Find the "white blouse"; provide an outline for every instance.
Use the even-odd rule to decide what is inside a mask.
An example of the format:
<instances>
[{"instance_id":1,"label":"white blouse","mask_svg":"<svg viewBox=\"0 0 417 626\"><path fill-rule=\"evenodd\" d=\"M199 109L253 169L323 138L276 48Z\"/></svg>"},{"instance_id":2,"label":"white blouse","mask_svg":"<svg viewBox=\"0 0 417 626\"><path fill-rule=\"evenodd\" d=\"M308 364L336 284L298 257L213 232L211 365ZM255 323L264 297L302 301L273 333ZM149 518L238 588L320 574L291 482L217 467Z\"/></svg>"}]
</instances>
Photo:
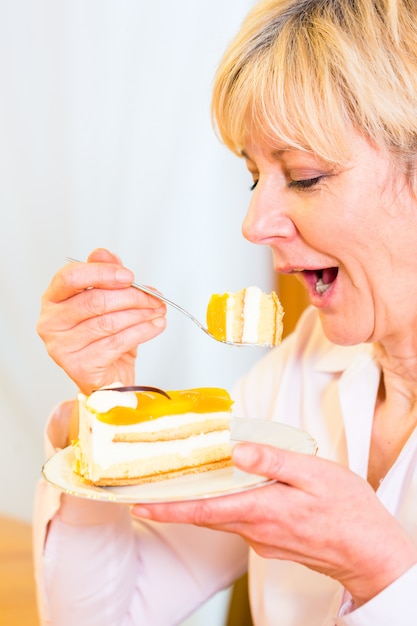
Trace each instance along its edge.
<instances>
[{"instance_id":1,"label":"white blouse","mask_svg":"<svg viewBox=\"0 0 417 626\"><path fill-rule=\"evenodd\" d=\"M352 610L349 597L338 582L296 563L258 557L239 537L188 525L159 524L132 520L128 506L87 500L65 495L41 481L37 492L34 523L35 567L42 624L56 626L175 626L218 590L225 588L249 567L251 615L256 626L412 626L417 623L417 566L413 567L372 600L359 608ZM373 413L380 375L371 344L348 347L335 346L324 337L316 310L310 308L303 315L295 332L277 348L271 351L241 380L232 394L236 415L280 421L308 431L318 442L320 456L340 462L366 479ZM417 432L414 431L376 493L385 506L417 541ZM65 442L71 405L65 402L53 414L48 426L47 456Z\"/></svg>"}]
</instances>

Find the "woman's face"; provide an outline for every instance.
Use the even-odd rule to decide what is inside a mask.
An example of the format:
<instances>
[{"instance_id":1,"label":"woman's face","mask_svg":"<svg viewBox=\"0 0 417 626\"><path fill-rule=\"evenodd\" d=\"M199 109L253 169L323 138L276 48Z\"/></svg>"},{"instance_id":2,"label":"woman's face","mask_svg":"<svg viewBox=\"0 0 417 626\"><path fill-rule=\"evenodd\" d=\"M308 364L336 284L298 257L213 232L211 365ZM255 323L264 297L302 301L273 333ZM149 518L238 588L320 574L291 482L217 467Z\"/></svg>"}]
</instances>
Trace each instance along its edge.
<instances>
[{"instance_id":1,"label":"woman's face","mask_svg":"<svg viewBox=\"0 0 417 626\"><path fill-rule=\"evenodd\" d=\"M243 235L252 242L267 245L272 249L275 270L282 273L294 273L306 286L311 303L318 308L326 336L335 343L349 345L365 341L398 340L413 328L417 309L417 204L403 176L393 174L388 158L359 135L352 132L351 138L352 158L343 168L337 168L308 153L282 147L272 148L254 137L245 145L244 156L254 181L253 197L243 225Z\"/></svg>"}]
</instances>

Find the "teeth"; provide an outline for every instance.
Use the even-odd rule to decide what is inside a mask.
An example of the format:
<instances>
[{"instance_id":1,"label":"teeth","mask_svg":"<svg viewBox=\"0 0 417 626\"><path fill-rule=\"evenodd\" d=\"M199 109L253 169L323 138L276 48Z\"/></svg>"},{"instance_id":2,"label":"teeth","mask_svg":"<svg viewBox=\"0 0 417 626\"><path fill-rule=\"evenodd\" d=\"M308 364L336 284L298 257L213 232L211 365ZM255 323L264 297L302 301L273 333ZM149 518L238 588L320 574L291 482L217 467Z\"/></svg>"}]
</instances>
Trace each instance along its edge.
<instances>
[{"instance_id":1,"label":"teeth","mask_svg":"<svg viewBox=\"0 0 417 626\"><path fill-rule=\"evenodd\" d=\"M320 294L322 294L327 290L330 285L330 283L324 283L322 279L322 277L321 277L316 281L315 288L316 292Z\"/></svg>"}]
</instances>

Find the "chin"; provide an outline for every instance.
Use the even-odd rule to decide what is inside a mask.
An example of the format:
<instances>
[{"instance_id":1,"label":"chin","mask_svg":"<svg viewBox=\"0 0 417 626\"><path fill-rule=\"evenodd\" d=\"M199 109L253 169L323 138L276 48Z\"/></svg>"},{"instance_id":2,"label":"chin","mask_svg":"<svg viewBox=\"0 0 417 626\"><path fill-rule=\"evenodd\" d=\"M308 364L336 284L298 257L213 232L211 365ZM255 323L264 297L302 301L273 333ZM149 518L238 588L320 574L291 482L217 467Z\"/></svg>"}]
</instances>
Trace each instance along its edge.
<instances>
[{"instance_id":1,"label":"chin","mask_svg":"<svg viewBox=\"0 0 417 626\"><path fill-rule=\"evenodd\" d=\"M356 345L370 341L369 337L369 333L364 332L363 328L353 321L342 323L340 320L330 319L326 315L320 314L321 322L324 334L328 340L337 345L346 346L351 346Z\"/></svg>"}]
</instances>

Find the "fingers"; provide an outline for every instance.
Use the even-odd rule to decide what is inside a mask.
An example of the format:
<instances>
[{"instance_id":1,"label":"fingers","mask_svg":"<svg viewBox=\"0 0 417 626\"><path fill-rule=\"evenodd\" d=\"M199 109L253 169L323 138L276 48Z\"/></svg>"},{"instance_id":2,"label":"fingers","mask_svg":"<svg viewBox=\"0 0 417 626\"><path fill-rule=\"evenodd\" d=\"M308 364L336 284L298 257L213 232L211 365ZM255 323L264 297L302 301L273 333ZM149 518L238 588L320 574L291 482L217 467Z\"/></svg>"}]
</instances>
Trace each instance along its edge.
<instances>
[{"instance_id":1,"label":"fingers","mask_svg":"<svg viewBox=\"0 0 417 626\"><path fill-rule=\"evenodd\" d=\"M232 457L235 465L246 472L264 476L299 488L305 488L307 484L314 482L313 474L316 474L316 465L322 461L315 457L266 445L247 443L239 443L234 447Z\"/></svg>"},{"instance_id":2,"label":"fingers","mask_svg":"<svg viewBox=\"0 0 417 626\"><path fill-rule=\"evenodd\" d=\"M68 328L63 325L61 330L55 329L43 333L43 338L46 343L49 354L58 362L60 354L76 353L81 350L85 350L84 358L92 367L95 362L113 360L125 352L130 351L138 345L155 337L165 328L166 322L162 312L147 315L147 311L129 310L128 311L112 312L106 315L92 318Z\"/></svg>"},{"instance_id":3,"label":"fingers","mask_svg":"<svg viewBox=\"0 0 417 626\"><path fill-rule=\"evenodd\" d=\"M113 308L107 313L99 314L88 314L81 315L79 311L73 313L65 308L63 311L58 325L58 320L55 326L55 332L59 332L60 329L69 331L71 328L77 333L70 334L68 331L66 335L60 337L61 346L69 345L76 350L80 346L88 342L93 342L108 337L115 336L124 331L130 329L134 330L135 327L142 327L145 331L145 324L151 325L147 330L153 327L160 329L165 327L165 308L161 307L154 309L139 309L135 308L118 310Z\"/></svg>"},{"instance_id":4,"label":"fingers","mask_svg":"<svg viewBox=\"0 0 417 626\"><path fill-rule=\"evenodd\" d=\"M354 478L348 469L332 461L314 456L271 446L249 443L238 443L234 448L232 456L234 464L244 471L274 479L280 482L305 492L318 493L325 484L332 487L344 480L358 482L358 477Z\"/></svg>"},{"instance_id":5,"label":"fingers","mask_svg":"<svg viewBox=\"0 0 417 626\"><path fill-rule=\"evenodd\" d=\"M44 295L44 300L52 302L61 302L76 294L93 287L105 289L117 289L124 288L132 284L134 277L133 273L129 269L124 267L117 263L97 262L80 263L76 262L71 262L63 267L56 273Z\"/></svg>"},{"instance_id":6,"label":"fingers","mask_svg":"<svg viewBox=\"0 0 417 626\"><path fill-rule=\"evenodd\" d=\"M223 530L227 530L227 525L232 524L238 520L242 522L251 510L258 510L260 502L268 491L269 486L240 494L191 502L149 505L135 505L132 510L132 514L142 517L147 517L157 521L188 523L213 527L221 526ZM265 445L244 443L238 443L233 450L233 461L236 466L245 471L277 480L285 485L274 485L275 498L279 497L280 488L287 489L287 484L303 488L305 480L299 476L300 472L307 477L312 474L304 466L306 459L317 461L318 459L301 454L290 452Z\"/></svg>"},{"instance_id":7,"label":"fingers","mask_svg":"<svg viewBox=\"0 0 417 626\"><path fill-rule=\"evenodd\" d=\"M83 321L99 318L99 323L104 326L112 324L109 314L124 312L136 312L136 321L141 321L145 319L159 317L166 314L166 306L159 300L134 288L126 287L122 289L110 288L95 288L85 289L62 301L44 300L43 304L46 313L48 313L48 306L53 313L56 328L74 326Z\"/></svg>"},{"instance_id":8,"label":"fingers","mask_svg":"<svg viewBox=\"0 0 417 626\"><path fill-rule=\"evenodd\" d=\"M105 249L96 249L89 256L87 262L70 262L57 272L43 296L41 314L37 326L37 330L51 356L82 389L96 388L118 379L126 384L134 377L134 362L138 345L153 338L162 332L166 325L166 306L158 299L132 287L133 273L123 266L119 258Z\"/></svg>"},{"instance_id":9,"label":"fingers","mask_svg":"<svg viewBox=\"0 0 417 626\"><path fill-rule=\"evenodd\" d=\"M161 522L176 523L186 523L239 534L247 539L252 535L256 535L267 523L267 511L271 509L273 505L278 507L278 511L287 510L287 486L278 483L274 483L239 493L193 501L151 504L136 504L131 508L132 515ZM279 524L276 513L273 513L273 524L276 532Z\"/></svg>"},{"instance_id":10,"label":"fingers","mask_svg":"<svg viewBox=\"0 0 417 626\"><path fill-rule=\"evenodd\" d=\"M119 256L103 248L97 248L91 252L88 256L87 261L90 262L103 262L119 264L121 266L123 265L121 260Z\"/></svg>"},{"instance_id":11,"label":"fingers","mask_svg":"<svg viewBox=\"0 0 417 626\"><path fill-rule=\"evenodd\" d=\"M132 514L138 517L150 519L157 521L173 523L190 523L196 525L201 525L214 528L221 526L223 530L226 530L225 525L232 520L240 519L237 513L238 508L235 497L231 496L205 499L200 500L157 504L137 504L133 506L131 510Z\"/></svg>"},{"instance_id":12,"label":"fingers","mask_svg":"<svg viewBox=\"0 0 417 626\"><path fill-rule=\"evenodd\" d=\"M96 260L85 263L69 263L58 271L52 280L42 299L42 312L37 331L43 338L48 331L56 332L69 329L88 320L94 320L94 329L97 333L93 339L100 335L100 328L109 334L114 326L116 332L121 329L144 321L155 322L155 326L161 328L165 325L160 319L166 314L166 307L161 301L130 286L134 277L131 271L121 266L120 261L113 255L102 248L92 252L89 258ZM118 322L110 316L116 312L128 312L127 321L124 325L119 323L123 316L118 316L119 328L116 328ZM85 332L91 332L92 323L85 326ZM137 315L132 319L132 311L136 311Z\"/></svg>"}]
</instances>

